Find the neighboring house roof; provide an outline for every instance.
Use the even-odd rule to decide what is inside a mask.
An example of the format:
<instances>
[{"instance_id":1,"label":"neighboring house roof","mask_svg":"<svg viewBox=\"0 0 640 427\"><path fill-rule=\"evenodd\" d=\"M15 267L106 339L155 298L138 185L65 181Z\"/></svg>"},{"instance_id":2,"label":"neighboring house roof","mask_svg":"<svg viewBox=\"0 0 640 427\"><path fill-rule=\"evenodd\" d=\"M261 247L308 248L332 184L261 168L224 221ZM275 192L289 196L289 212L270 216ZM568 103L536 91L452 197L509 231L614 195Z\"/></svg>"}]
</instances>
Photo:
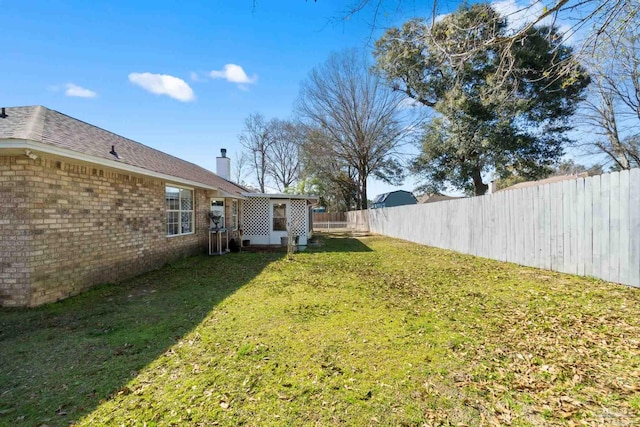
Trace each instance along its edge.
<instances>
[{"instance_id":1,"label":"neighboring house roof","mask_svg":"<svg viewBox=\"0 0 640 427\"><path fill-rule=\"evenodd\" d=\"M375 204L380 203L384 203L390 195L398 193L405 193L415 198L415 196L411 192L404 190L398 190L390 192L381 194L380 194L375 197L372 203Z\"/></svg>"},{"instance_id":2,"label":"neighboring house roof","mask_svg":"<svg viewBox=\"0 0 640 427\"><path fill-rule=\"evenodd\" d=\"M67 151L85 155L114 167L127 169L126 166L142 169L141 174L148 170L152 176L159 174L174 177L181 181L197 183L207 187L219 189L231 196L243 197L242 193L249 191L243 187L225 179L204 168L82 121L42 106L6 107L7 118L0 118L0 147L12 147L11 140L19 140L44 144L40 146L25 147L35 150L63 153ZM49 151L48 147L65 150L63 151ZM112 148L117 152L118 158L112 154Z\"/></svg>"},{"instance_id":3,"label":"neighboring house roof","mask_svg":"<svg viewBox=\"0 0 640 427\"><path fill-rule=\"evenodd\" d=\"M571 180L583 177L587 177L590 175L586 172L575 175L567 175L553 176L545 179L534 181L528 181L519 183L512 186L501 189L495 191L498 192L524 188L531 187L548 184Z\"/></svg>"},{"instance_id":4,"label":"neighboring house roof","mask_svg":"<svg viewBox=\"0 0 640 427\"><path fill-rule=\"evenodd\" d=\"M379 208L400 206L405 205L416 204L417 202L416 198L411 192L404 190L398 190L390 192L381 194L375 197L372 202L370 207L375 209Z\"/></svg>"},{"instance_id":5,"label":"neighboring house roof","mask_svg":"<svg viewBox=\"0 0 640 427\"><path fill-rule=\"evenodd\" d=\"M451 196L435 193L431 193L433 194L425 194L417 198L419 204L420 203L431 203L444 201L449 200L458 199L462 197L459 197Z\"/></svg>"},{"instance_id":6,"label":"neighboring house roof","mask_svg":"<svg viewBox=\"0 0 640 427\"><path fill-rule=\"evenodd\" d=\"M375 204L383 203L386 199L387 198L389 193L378 194L373 200L372 203Z\"/></svg>"}]
</instances>

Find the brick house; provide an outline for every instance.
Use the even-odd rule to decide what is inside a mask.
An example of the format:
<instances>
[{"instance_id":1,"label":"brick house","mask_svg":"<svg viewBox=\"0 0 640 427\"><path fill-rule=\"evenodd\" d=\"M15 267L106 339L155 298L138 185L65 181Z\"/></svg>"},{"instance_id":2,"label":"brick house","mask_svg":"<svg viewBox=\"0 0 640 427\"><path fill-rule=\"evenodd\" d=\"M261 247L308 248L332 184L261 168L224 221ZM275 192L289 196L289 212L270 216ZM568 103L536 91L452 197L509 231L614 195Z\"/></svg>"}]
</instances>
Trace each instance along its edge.
<instances>
[{"instance_id":1,"label":"brick house","mask_svg":"<svg viewBox=\"0 0 640 427\"><path fill-rule=\"evenodd\" d=\"M210 211L219 214L231 240L251 239L253 244L274 244L287 232L281 228L291 227L304 245L311 232L310 213L314 197L249 193L246 189L228 180L229 160L224 153L217 160L218 169L227 174L226 178L193 164L42 106L4 108L0 114L0 306L34 306L68 297L99 283L116 282L159 267L172 260L207 251L211 234Z\"/></svg>"}]
</instances>

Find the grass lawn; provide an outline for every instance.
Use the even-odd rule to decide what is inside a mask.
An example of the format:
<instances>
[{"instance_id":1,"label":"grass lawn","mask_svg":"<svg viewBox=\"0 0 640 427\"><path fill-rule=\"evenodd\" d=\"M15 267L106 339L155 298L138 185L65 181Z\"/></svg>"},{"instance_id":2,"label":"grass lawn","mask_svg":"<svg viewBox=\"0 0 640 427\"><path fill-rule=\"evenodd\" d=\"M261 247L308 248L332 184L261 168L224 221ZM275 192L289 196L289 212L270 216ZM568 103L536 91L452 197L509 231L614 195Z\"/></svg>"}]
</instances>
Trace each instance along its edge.
<instances>
[{"instance_id":1,"label":"grass lawn","mask_svg":"<svg viewBox=\"0 0 640 427\"><path fill-rule=\"evenodd\" d=\"M322 246L287 258L283 254L245 253L190 258L118 285L103 285L80 296L32 310L0 309L0 425L151 425L253 426L284 425L427 425L597 425L624 426L640 424L640 290L604 282L497 262L382 237L354 238L336 235L323 239Z\"/></svg>"}]
</instances>

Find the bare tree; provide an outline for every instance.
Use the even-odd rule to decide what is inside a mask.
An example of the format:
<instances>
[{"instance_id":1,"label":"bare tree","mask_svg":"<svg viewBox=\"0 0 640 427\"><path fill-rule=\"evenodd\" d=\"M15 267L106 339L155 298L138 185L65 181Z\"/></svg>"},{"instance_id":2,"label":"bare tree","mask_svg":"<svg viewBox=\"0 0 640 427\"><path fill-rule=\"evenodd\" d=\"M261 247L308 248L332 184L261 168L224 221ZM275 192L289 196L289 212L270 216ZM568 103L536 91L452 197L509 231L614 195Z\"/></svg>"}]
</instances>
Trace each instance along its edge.
<instances>
[{"instance_id":1,"label":"bare tree","mask_svg":"<svg viewBox=\"0 0 640 427\"><path fill-rule=\"evenodd\" d=\"M629 169L635 164L639 164L637 156L637 148L627 144L619 132L618 119L619 112L617 110L615 97L612 92L606 90L599 81L595 86L595 92L590 100L586 102L584 118L587 123L593 126L595 135L600 135L600 137L587 143L592 149L587 151L591 154L605 154L610 160L614 162L616 169Z\"/></svg>"},{"instance_id":2,"label":"bare tree","mask_svg":"<svg viewBox=\"0 0 640 427\"><path fill-rule=\"evenodd\" d=\"M621 33L601 35L602 44L585 60L593 80L590 96L585 104L582 116L585 123L592 131L591 135L596 135L596 138L586 142L587 150L590 154L605 154L613 164L615 169L629 169L640 165L640 157L637 137L640 133L640 35L637 30ZM636 16L636 28L640 20L640 16Z\"/></svg>"},{"instance_id":3,"label":"bare tree","mask_svg":"<svg viewBox=\"0 0 640 427\"><path fill-rule=\"evenodd\" d=\"M232 180L238 184L242 185L249 172L247 170L249 166L250 161L250 157L246 152L242 152L239 157L234 164L232 174Z\"/></svg>"},{"instance_id":4,"label":"bare tree","mask_svg":"<svg viewBox=\"0 0 640 427\"><path fill-rule=\"evenodd\" d=\"M322 140L326 145L326 151L331 157L340 161L356 172L358 189L356 204L357 209L367 209L367 179L372 175L381 180L395 183L401 180L404 171L399 167L397 159L398 149L411 128L411 123L406 121L408 110L401 107L404 96L387 88L382 80L370 71L370 64L362 53L356 50L349 50L338 54L334 53L322 64L314 69L301 87L297 110L300 116L309 127L321 129L325 136Z\"/></svg>"},{"instance_id":5,"label":"bare tree","mask_svg":"<svg viewBox=\"0 0 640 427\"><path fill-rule=\"evenodd\" d=\"M300 161L299 154L300 148L304 141L305 135L303 126L290 121L277 119L272 119L268 124L272 137L272 142L267 153L269 164L269 173L280 191L286 191L298 178L300 170Z\"/></svg>"},{"instance_id":6,"label":"bare tree","mask_svg":"<svg viewBox=\"0 0 640 427\"><path fill-rule=\"evenodd\" d=\"M252 113L245 121L245 125L242 133L239 137L240 144L246 149L251 162L260 191L264 193L269 166L268 159L268 152L273 140L268 123L260 113Z\"/></svg>"}]
</instances>

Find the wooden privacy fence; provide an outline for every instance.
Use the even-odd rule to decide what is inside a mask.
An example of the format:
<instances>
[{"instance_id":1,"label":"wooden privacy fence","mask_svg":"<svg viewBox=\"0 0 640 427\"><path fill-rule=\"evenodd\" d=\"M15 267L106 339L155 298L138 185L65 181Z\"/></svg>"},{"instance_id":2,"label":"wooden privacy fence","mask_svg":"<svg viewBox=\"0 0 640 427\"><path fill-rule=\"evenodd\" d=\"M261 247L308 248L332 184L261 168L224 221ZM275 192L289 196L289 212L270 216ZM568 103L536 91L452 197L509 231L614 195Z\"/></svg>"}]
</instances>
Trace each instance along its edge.
<instances>
[{"instance_id":1,"label":"wooden privacy fence","mask_svg":"<svg viewBox=\"0 0 640 427\"><path fill-rule=\"evenodd\" d=\"M346 212L313 212L313 222L346 222Z\"/></svg>"},{"instance_id":2,"label":"wooden privacy fence","mask_svg":"<svg viewBox=\"0 0 640 427\"><path fill-rule=\"evenodd\" d=\"M346 212L332 212L334 213L322 212L323 213L313 212L313 229L317 231L337 229L346 228L347 226Z\"/></svg>"},{"instance_id":3,"label":"wooden privacy fence","mask_svg":"<svg viewBox=\"0 0 640 427\"><path fill-rule=\"evenodd\" d=\"M624 171L526 188L510 190L484 196L433 203L349 212L347 216L349 227L469 254L541 268L574 274L594 277L638 287L640 283L640 169Z\"/></svg>"},{"instance_id":4,"label":"wooden privacy fence","mask_svg":"<svg viewBox=\"0 0 640 427\"><path fill-rule=\"evenodd\" d=\"M369 231L369 210L360 210L358 211L351 211L347 212L347 227L354 230L359 231Z\"/></svg>"}]
</instances>

